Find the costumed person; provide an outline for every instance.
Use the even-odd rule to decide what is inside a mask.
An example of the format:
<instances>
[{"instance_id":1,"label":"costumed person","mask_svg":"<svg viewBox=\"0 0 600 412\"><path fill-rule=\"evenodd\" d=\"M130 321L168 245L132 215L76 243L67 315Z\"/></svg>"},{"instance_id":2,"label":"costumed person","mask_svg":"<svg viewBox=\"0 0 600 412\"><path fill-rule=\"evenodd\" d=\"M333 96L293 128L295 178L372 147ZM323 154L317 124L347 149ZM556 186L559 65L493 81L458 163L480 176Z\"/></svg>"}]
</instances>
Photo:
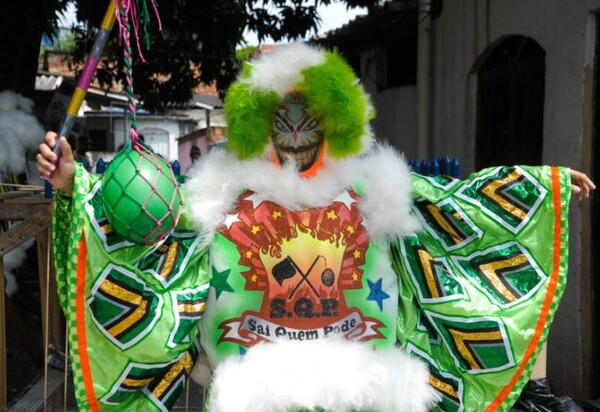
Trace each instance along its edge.
<instances>
[{"instance_id":1,"label":"costumed person","mask_svg":"<svg viewBox=\"0 0 600 412\"><path fill-rule=\"evenodd\" d=\"M55 198L54 233L58 282L72 345L70 350L78 405L82 410L161 411L171 407L189 375L211 390L205 402L209 411L458 411L509 410L529 378L536 357L545 340L566 282L568 240L567 217L572 188L583 198L595 187L585 174L559 167L494 167L460 180L444 176L412 176L402 156L389 146L375 142L368 123L374 115L371 103L348 64L337 54L298 43L280 47L244 66L243 73L228 91L225 103L228 128L227 150L214 150L200 159L181 188L183 211L174 230L151 238L128 235L125 217L136 205L129 186L113 187L113 179L135 174L134 168L114 169L109 178L90 174L74 162L64 137L59 142L63 155L54 167L56 135L49 132L37 158L39 170L59 189ZM123 198L115 202L105 197L120 189Z\"/></svg>"}]
</instances>

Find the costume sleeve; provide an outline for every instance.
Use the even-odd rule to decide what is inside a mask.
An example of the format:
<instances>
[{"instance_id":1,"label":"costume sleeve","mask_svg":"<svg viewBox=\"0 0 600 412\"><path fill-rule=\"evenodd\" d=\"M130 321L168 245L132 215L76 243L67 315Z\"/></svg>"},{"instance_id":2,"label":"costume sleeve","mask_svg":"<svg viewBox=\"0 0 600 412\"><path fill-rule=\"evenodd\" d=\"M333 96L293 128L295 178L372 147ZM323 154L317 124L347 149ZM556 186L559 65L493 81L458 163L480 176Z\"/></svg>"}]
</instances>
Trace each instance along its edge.
<instances>
[{"instance_id":1,"label":"costume sleeve","mask_svg":"<svg viewBox=\"0 0 600 412\"><path fill-rule=\"evenodd\" d=\"M173 405L184 386L199 351L197 323L203 313L208 292L207 253L198 248L198 237L187 225L186 216L168 238L154 246L135 245L115 234L104 216L101 195L101 179L86 172L79 164L76 169L73 194L70 198L61 193L56 196L53 220L53 232L58 290L61 304L65 314L76 397L80 411L122 411L127 410L164 411Z\"/></svg>"},{"instance_id":2,"label":"costume sleeve","mask_svg":"<svg viewBox=\"0 0 600 412\"><path fill-rule=\"evenodd\" d=\"M432 177L414 175L414 211L424 226L418 234L398 240L392 247L392 260L400 277L400 305L398 321L398 340L414 355L425 361L430 367L432 384L442 397L437 410L450 411L481 411L510 410L530 376L537 356L547 337L548 331L566 284L568 260L568 209L571 191L569 170L562 168L521 166L486 169L462 181L440 176Z\"/></svg>"}]
</instances>

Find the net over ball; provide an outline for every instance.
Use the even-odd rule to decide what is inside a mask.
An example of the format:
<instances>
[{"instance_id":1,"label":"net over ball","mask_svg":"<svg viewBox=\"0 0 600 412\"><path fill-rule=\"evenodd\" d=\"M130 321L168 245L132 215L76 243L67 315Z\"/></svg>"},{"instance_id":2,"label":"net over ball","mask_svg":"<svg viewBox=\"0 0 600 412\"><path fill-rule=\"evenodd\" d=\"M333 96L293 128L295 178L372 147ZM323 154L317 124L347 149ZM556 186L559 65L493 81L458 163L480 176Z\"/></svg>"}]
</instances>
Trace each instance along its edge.
<instances>
[{"instance_id":1,"label":"net over ball","mask_svg":"<svg viewBox=\"0 0 600 412\"><path fill-rule=\"evenodd\" d=\"M181 193L174 175L168 163L141 143L134 146L129 142L127 146L117 154L106 170L102 183L102 190L103 206L106 216L114 231L125 239L137 244L152 245L168 236L175 227L182 209Z\"/></svg>"}]
</instances>

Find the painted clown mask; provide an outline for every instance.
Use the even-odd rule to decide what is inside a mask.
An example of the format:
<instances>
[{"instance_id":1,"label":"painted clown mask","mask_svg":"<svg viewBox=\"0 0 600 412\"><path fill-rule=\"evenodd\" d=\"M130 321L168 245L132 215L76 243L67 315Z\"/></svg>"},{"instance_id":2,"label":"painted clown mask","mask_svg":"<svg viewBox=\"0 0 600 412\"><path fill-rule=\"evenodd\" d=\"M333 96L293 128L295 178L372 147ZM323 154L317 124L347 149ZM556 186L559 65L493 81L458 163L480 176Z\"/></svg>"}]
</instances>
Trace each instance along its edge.
<instances>
[{"instance_id":1,"label":"painted clown mask","mask_svg":"<svg viewBox=\"0 0 600 412\"><path fill-rule=\"evenodd\" d=\"M318 162L324 147L324 136L320 121L308 112L306 98L302 92L291 92L285 95L273 116L271 136L274 152L279 164L283 164L293 158L300 172L306 172Z\"/></svg>"}]
</instances>

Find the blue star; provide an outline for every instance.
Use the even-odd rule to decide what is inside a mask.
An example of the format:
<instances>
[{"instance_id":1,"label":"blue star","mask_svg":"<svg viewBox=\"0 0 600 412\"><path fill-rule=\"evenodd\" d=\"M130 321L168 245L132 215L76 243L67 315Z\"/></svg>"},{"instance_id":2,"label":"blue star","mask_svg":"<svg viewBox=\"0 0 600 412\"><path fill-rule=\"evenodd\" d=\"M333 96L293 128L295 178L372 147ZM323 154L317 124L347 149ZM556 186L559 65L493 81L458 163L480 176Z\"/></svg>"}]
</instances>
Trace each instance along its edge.
<instances>
[{"instance_id":1,"label":"blue star","mask_svg":"<svg viewBox=\"0 0 600 412\"><path fill-rule=\"evenodd\" d=\"M372 301L376 301L378 305L380 310L382 310L382 306L383 300L389 298L390 296L382 290L382 277L374 283L370 280L367 279L368 285L370 289L370 293L367 299Z\"/></svg>"}]
</instances>

